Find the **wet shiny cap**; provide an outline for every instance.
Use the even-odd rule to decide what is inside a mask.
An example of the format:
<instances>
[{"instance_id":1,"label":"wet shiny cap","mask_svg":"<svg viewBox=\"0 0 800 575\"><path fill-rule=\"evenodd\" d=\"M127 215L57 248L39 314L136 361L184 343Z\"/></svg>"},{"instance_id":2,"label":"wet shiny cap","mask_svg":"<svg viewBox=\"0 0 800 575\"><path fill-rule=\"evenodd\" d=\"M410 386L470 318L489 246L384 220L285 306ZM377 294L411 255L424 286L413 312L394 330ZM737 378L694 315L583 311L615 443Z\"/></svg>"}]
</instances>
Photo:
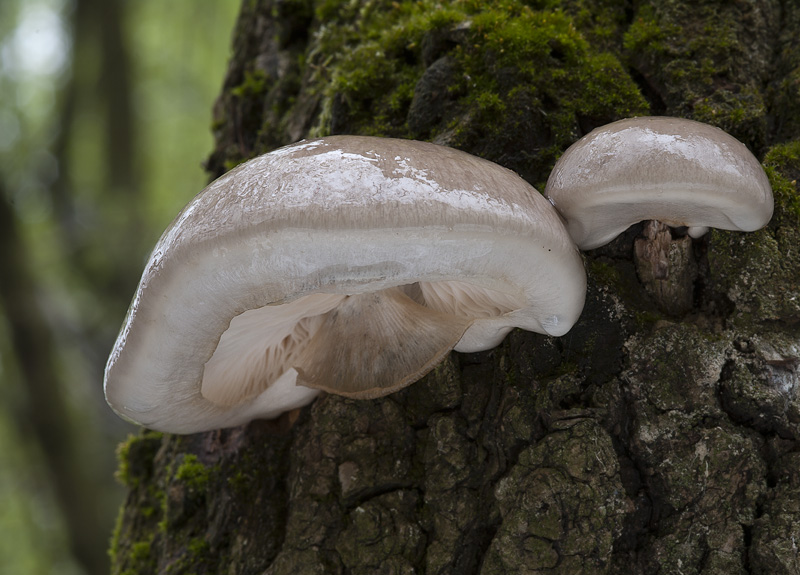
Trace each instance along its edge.
<instances>
[{"instance_id":1,"label":"wet shiny cap","mask_svg":"<svg viewBox=\"0 0 800 575\"><path fill-rule=\"evenodd\" d=\"M433 368L451 350L476 351L495 347L514 326L555 336L565 334L579 317L584 302L586 281L580 255L553 206L516 174L495 164L452 149L421 142L353 136L340 136L300 142L248 161L210 184L180 213L155 246L106 367L105 390L108 402L121 417L161 431L188 433L238 425L257 418L270 418L308 403L321 391L359 398L379 397L411 384Z\"/></svg>"},{"instance_id":2,"label":"wet shiny cap","mask_svg":"<svg viewBox=\"0 0 800 575\"><path fill-rule=\"evenodd\" d=\"M773 198L770 184L760 163L742 143L716 127L685 119L665 117L639 117L618 121L596 129L572 145L557 162L547 182L545 195L564 217L570 234L581 249L588 250L608 243L633 224L643 220L657 220L674 227L687 226L692 237L699 237L711 227L728 230L753 231L765 226L772 216Z\"/></svg>"}]
</instances>

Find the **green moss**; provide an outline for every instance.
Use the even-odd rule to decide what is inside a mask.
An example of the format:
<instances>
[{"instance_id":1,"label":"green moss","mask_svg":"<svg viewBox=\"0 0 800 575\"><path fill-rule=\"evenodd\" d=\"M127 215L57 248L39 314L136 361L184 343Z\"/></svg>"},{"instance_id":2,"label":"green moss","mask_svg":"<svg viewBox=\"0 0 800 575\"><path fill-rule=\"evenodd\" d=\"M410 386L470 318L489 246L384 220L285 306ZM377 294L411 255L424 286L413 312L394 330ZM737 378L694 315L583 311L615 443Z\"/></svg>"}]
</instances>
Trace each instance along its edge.
<instances>
[{"instance_id":1,"label":"green moss","mask_svg":"<svg viewBox=\"0 0 800 575\"><path fill-rule=\"evenodd\" d=\"M197 491L202 491L206 488L209 478L209 468L202 464L194 454L188 454L183 457L183 460L175 472L174 477L176 480L184 482L190 489Z\"/></svg>"},{"instance_id":2,"label":"green moss","mask_svg":"<svg viewBox=\"0 0 800 575\"><path fill-rule=\"evenodd\" d=\"M116 453L118 462L118 467L115 473L115 479L124 486L129 487L133 486L134 480L131 476L130 469L130 461L129 457L130 453L130 445L132 441L136 440L136 436L130 435L126 441L118 445Z\"/></svg>"},{"instance_id":3,"label":"green moss","mask_svg":"<svg viewBox=\"0 0 800 575\"><path fill-rule=\"evenodd\" d=\"M153 478L156 473L154 459L156 453L162 445L162 434L144 430L140 436L130 436L118 449L120 460L120 468L117 474L118 479L129 488L128 502L121 508L117 517L109 548L111 571L114 575L126 575L155 572L155 552L153 548L162 502L166 496ZM126 509L135 510L135 517L126 514ZM130 542L134 533L137 540Z\"/></svg>"},{"instance_id":4,"label":"green moss","mask_svg":"<svg viewBox=\"0 0 800 575\"><path fill-rule=\"evenodd\" d=\"M187 548L193 555L202 554L208 552L209 548L209 544L205 539L201 538L195 538L189 541Z\"/></svg>"},{"instance_id":5,"label":"green moss","mask_svg":"<svg viewBox=\"0 0 800 575\"><path fill-rule=\"evenodd\" d=\"M767 61L771 54L757 50L745 50L739 38L744 34L759 36L762 31L742 24L742 14L734 9L722 8L716 3L694 6L684 2L641 2L635 21L624 35L625 54L656 90L666 106L668 114L689 117L721 127L755 149L762 148L766 135L766 111L760 74L766 74Z\"/></svg>"},{"instance_id":6,"label":"green moss","mask_svg":"<svg viewBox=\"0 0 800 575\"><path fill-rule=\"evenodd\" d=\"M680 34L681 28L673 24L665 24L657 19L653 10L645 5L640 11L636 19L628 29L624 37L623 46L630 53L644 53L652 55L664 54L669 51L666 41L671 35Z\"/></svg>"},{"instance_id":7,"label":"green moss","mask_svg":"<svg viewBox=\"0 0 800 575\"><path fill-rule=\"evenodd\" d=\"M150 506L144 506L139 509L142 516L147 519L154 517L158 510L157 508Z\"/></svg>"},{"instance_id":8,"label":"green moss","mask_svg":"<svg viewBox=\"0 0 800 575\"><path fill-rule=\"evenodd\" d=\"M355 13L349 3L327 1L317 6L318 18L334 20L322 30L319 53L340 55L329 60L317 80L326 82L320 120L313 133L320 136L328 132L331 122L346 119L348 130L371 134L408 136L407 116L415 88L425 69L422 60L423 40L446 36L462 72L455 75L456 85L441 87L457 100L457 94L466 94L458 104L462 111L456 116L469 118L469 126L457 124L438 127L466 136L483 131L496 132L504 129L504 122L498 122L498 116L507 116L522 129L529 120L514 117L537 109L548 116L547 122L557 137L549 151L551 164L556 154L575 138L576 115L614 118L646 112L647 106L620 63L612 55L591 50L566 13L548 8L551 3L539 3L543 10L534 10L519 1L480 2L473 0L443 6L432 2L370 2ZM463 23L458 41L452 40L451 30Z\"/></svg>"},{"instance_id":9,"label":"green moss","mask_svg":"<svg viewBox=\"0 0 800 575\"><path fill-rule=\"evenodd\" d=\"M576 26L592 44L600 47L602 51L616 52L621 44L624 32L629 26L626 16L627 2L623 0L566 0L559 2L549 2L539 9L549 8L554 9L563 6L564 10L573 16Z\"/></svg>"},{"instance_id":10,"label":"green moss","mask_svg":"<svg viewBox=\"0 0 800 575\"><path fill-rule=\"evenodd\" d=\"M220 473L219 466L207 466L202 463L195 454L183 452L179 444L174 454L174 460L169 463L165 475L167 479L166 489L158 489L153 485L149 500L155 504L150 512L151 517L158 518L155 528L162 533L168 533L172 536L205 506L209 482Z\"/></svg>"},{"instance_id":11,"label":"green moss","mask_svg":"<svg viewBox=\"0 0 800 575\"><path fill-rule=\"evenodd\" d=\"M134 543L131 547L130 558L133 563L142 563L150 560L152 544L152 538L151 540Z\"/></svg>"},{"instance_id":12,"label":"green moss","mask_svg":"<svg viewBox=\"0 0 800 575\"><path fill-rule=\"evenodd\" d=\"M229 159L224 162L224 167L225 173L233 169L246 160L246 158L232 158L234 159Z\"/></svg>"},{"instance_id":13,"label":"green moss","mask_svg":"<svg viewBox=\"0 0 800 575\"><path fill-rule=\"evenodd\" d=\"M140 575L143 573L154 573L156 569L156 561L153 551L153 536L145 540L135 542L130 546L124 558L124 569L118 570L120 566L117 562L120 558L113 547L110 555L111 561L112 573L117 573L120 575Z\"/></svg>"},{"instance_id":14,"label":"green moss","mask_svg":"<svg viewBox=\"0 0 800 575\"><path fill-rule=\"evenodd\" d=\"M257 70L251 71L249 70L245 72L243 82L237 86L231 89L231 94L237 97L250 97L257 96L264 93L268 86L268 79L265 73L261 70Z\"/></svg>"},{"instance_id":15,"label":"green moss","mask_svg":"<svg viewBox=\"0 0 800 575\"><path fill-rule=\"evenodd\" d=\"M236 474L228 478L228 483L232 488L236 490L245 489L249 484L250 478L247 474L240 470L236 472Z\"/></svg>"},{"instance_id":16,"label":"green moss","mask_svg":"<svg viewBox=\"0 0 800 575\"><path fill-rule=\"evenodd\" d=\"M124 516L124 507L120 507L115 520L115 524L113 529L108 551L108 553L112 569L112 573L118 563L120 546L120 538L122 533L122 529Z\"/></svg>"},{"instance_id":17,"label":"green moss","mask_svg":"<svg viewBox=\"0 0 800 575\"><path fill-rule=\"evenodd\" d=\"M142 480L148 478L152 472L153 459L161 443L162 434L158 432L143 430L139 436L131 435L117 447L118 468L115 474L116 479L123 485L130 488L136 488Z\"/></svg>"},{"instance_id":18,"label":"green moss","mask_svg":"<svg viewBox=\"0 0 800 575\"><path fill-rule=\"evenodd\" d=\"M182 545L175 546L182 549L183 553L172 561L166 568L166 573L171 574L192 575L196 573L204 573L208 572L209 564L210 547L207 541L202 537L194 537L189 539Z\"/></svg>"},{"instance_id":19,"label":"green moss","mask_svg":"<svg viewBox=\"0 0 800 575\"><path fill-rule=\"evenodd\" d=\"M792 169L796 171L800 170L800 140L777 145L771 149L765 158L765 164L772 165Z\"/></svg>"},{"instance_id":20,"label":"green moss","mask_svg":"<svg viewBox=\"0 0 800 575\"><path fill-rule=\"evenodd\" d=\"M763 123L766 107L761 95L759 85L748 85L735 93L724 89L717 90L711 95L698 100L694 107L693 118L699 121L719 126L727 131L732 131L741 126L759 126ZM764 137L750 128L750 133L736 133L740 137L746 137L750 141L759 141ZM714 69L700 72L707 78L717 73Z\"/></svg>"},{"instance_id":21,"label":"green moss","mask_svg":"<svg viewBox=\"0 0 800 575\"><path fill-rule=\"evenodd\" d=\"M800 99L798 95L798 86L800 86L800 39L796 34L797 24L800 20L800 5L790 2L782 14L782 23L780 36L774 39L775 45L780 47L767 90L770 97L771 111L775 118L780 118L780 122L776 123L775 141L782 141L787 139L800 137Z\"/></svg>"},{"instance_id":22,"label":"green moss","mask_svg":"<svg viewBox=\"0 0 800 575\"><path fill-rule=\"evenodd\" d=\"M157 522L157 530L161 533L166 533L169 526L167 501L166 494L163 494L160 500L160 515L161 519Z\"/></svg>"},{"instance_id":23,"label":"green moss","mask_svg":"<svg viewBox=\"0 0 800 575\"><path fill-rule=\"evenodd\" d=\"M797 180L800 175L800 140L774 146L767 154L764 159L764 164L772 186L776 207L775 223L779 223L785 218L790 218L790 222L800 222L800 195L797 188Z\"/></svg>"},{"instance_id":24,"label":"green moss","mask_svg":"<svg viewBox=\"0 0 800 575\"><path fill-rule=\"evenodd\" d=\"M328 0L318 5L316 11L320 21L330 22L320 31L318 52L329 55L324 68L320 68L315 78L323 94L322 111L316 127L312 131L312 135L325 135L330 131L334 105L338 105L339 122L347 121L350 131L376 135L407 135L405 117L413 95L414 87L423 70L420 57L422 37L427 27L425 12L428 2L373 2L361 4Z\"/></svg>"},{"instance_id":25,"label":"green moss","mask_svg":"<svg viewBox=\"0 0 800 575\"><path fill-rule=\"evenodd\" d=\"M531 104L547 112L549 126L558 140L572 138L575 128L575 114L594 115L629 115L643 112L647 107L617 60L609 54L596 54L576 29L571 18L562 12L537 12L521 7L517 10L499 9L480 13L474 17L469 48L460 51L460 58L471 81L469 100L480 104L488 90L512 101L523 94L531 98ZM514 81L507 87L504 76L510 72Z\"/></svg>"},{"instance_id":26,"label":"green moss","mask_svg":"<svg viewBox=\"0 0 800 575\"><path fill-rule=\"evenodd\" d=\"M468 40L455 48L453 54L462 69L460 91L465 94L459 102L461 111L448 129L455 134L455 146L471 148L490 159L499 156L518 157L515 162L505 162L532 182L544 181L560 153L579 136L579 123L585 120L592 124L599 124L623 117L647 113L648 106L616 56L592 48L576 27L572 18L564 12L547 10L537 11L515 2L473 3Z\"/></svg>"}]
</instances>

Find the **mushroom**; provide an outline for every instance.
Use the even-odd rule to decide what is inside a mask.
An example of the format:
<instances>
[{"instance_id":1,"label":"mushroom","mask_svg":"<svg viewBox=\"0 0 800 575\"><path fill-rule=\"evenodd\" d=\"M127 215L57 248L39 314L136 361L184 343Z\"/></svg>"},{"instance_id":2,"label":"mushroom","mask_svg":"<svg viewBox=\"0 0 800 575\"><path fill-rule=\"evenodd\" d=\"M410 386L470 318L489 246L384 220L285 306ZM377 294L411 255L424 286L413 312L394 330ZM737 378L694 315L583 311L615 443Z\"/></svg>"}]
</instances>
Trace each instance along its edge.
<instances>
[{"instance_id":1,"label":"mushroom","mask_svg":"<svg viewBox=\"0 0 800 575\"><path fill-rule=\"evenodd\" d=\"M769 182L761 165L742 143L718 128L691 120L665 117L639 117L618 121L596 129L572 145L557 162L547 182L545 195L566 219L569 232L579 247L585 251L607 244L631 225L643 220L655 220L674 227L686 226L691 237L701 237L711 227L730 230L753 231L766 225L773 212L773 199Z\"/></svg>"},{"instance_id":2,"label":"mushroom","mask_svg":"<svg viewBox=\"0 0 800 575\"><path fill-rule=\"evenodd\" d=\"M421 142L353 136L340 136L300 142L248 161L210 184L184 208L155 246L105 370L106 400L121 417L165 432L188 433L238 425L257 418L272 418L308 403L322 390L354 398L372 398L393 392L421 378L451 350L470 352L493 348L515 327L556 336L565 334L579 317L585 297L585 276L580 255L553 206L515 173L492 163L452 149Z\"/></svg>"}]
</instances>

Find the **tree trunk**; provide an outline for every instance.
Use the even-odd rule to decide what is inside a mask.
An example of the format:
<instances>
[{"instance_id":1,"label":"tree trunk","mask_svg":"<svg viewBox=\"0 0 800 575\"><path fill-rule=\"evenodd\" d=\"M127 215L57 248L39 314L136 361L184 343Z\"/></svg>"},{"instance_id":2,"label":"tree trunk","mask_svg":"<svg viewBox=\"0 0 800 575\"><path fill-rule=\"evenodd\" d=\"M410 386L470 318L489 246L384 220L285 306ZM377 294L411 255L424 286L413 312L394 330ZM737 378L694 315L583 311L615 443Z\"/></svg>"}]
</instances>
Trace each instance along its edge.
<instances>
[{"instance_id":1,"label":"tree trunk","mask_svg":"<svg viewBox=\"0 0 800 575\"><path fill-rule=\"evenodd\" d=\"M216 148L206 165L215 177L242 160L306 136L355 133L434 140L511 167L541 189L556 158L568 145L593 128L622 117L645 114L683 116L718 125L744 142L766 164L776 195L776 214L766 229L750 234L714 231L699 240L676 239L694 278L663 300L634 262L634 240L643 227L639 224L610 245L584 254L590 286L582 319L566 336L556 339L516 330L497 349L477 354L453 354L422 381L383 399L357 402L329 395L318 399L292 425L289 418L183 437L144 432L121 447L121 478L130 488L111 547L114 573L343 574L479 574L531 573L688 574L800 573L800 513L800 338L800 201L795 184L800 171L800 8L793 2L774 0L701 1L593 0L479 2L303 1L246 0L234 36L234 55L215 112Z\"/></svg>"}]
</instances>

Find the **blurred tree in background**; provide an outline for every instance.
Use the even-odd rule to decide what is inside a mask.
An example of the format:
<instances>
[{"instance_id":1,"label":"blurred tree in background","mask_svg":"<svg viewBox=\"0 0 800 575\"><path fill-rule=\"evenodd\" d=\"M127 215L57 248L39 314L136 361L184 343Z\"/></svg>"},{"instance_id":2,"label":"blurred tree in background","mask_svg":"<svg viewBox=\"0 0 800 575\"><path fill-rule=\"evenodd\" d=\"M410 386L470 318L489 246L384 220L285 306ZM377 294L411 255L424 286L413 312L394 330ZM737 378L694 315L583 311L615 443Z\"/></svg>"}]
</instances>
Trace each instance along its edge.
<instances>
[{"instance_id":1,"label":"blurred tree in background","mask_svg":"<svg viewBox=\"0 0 800 575\"><path fill-rule=\"evenodd\" d=\"M113 447L129 429L111 414L101 398L102 369L148 253L163 228L185 202L206 184L200 161L211 150L210 107L221 82L229 50L230 32L239 4L237 0L159 2L155 0L4 0L0 5L0 394L0 573L106 574L108 537L122 494L113 481Z\"/></svg>"}]
</instances>

